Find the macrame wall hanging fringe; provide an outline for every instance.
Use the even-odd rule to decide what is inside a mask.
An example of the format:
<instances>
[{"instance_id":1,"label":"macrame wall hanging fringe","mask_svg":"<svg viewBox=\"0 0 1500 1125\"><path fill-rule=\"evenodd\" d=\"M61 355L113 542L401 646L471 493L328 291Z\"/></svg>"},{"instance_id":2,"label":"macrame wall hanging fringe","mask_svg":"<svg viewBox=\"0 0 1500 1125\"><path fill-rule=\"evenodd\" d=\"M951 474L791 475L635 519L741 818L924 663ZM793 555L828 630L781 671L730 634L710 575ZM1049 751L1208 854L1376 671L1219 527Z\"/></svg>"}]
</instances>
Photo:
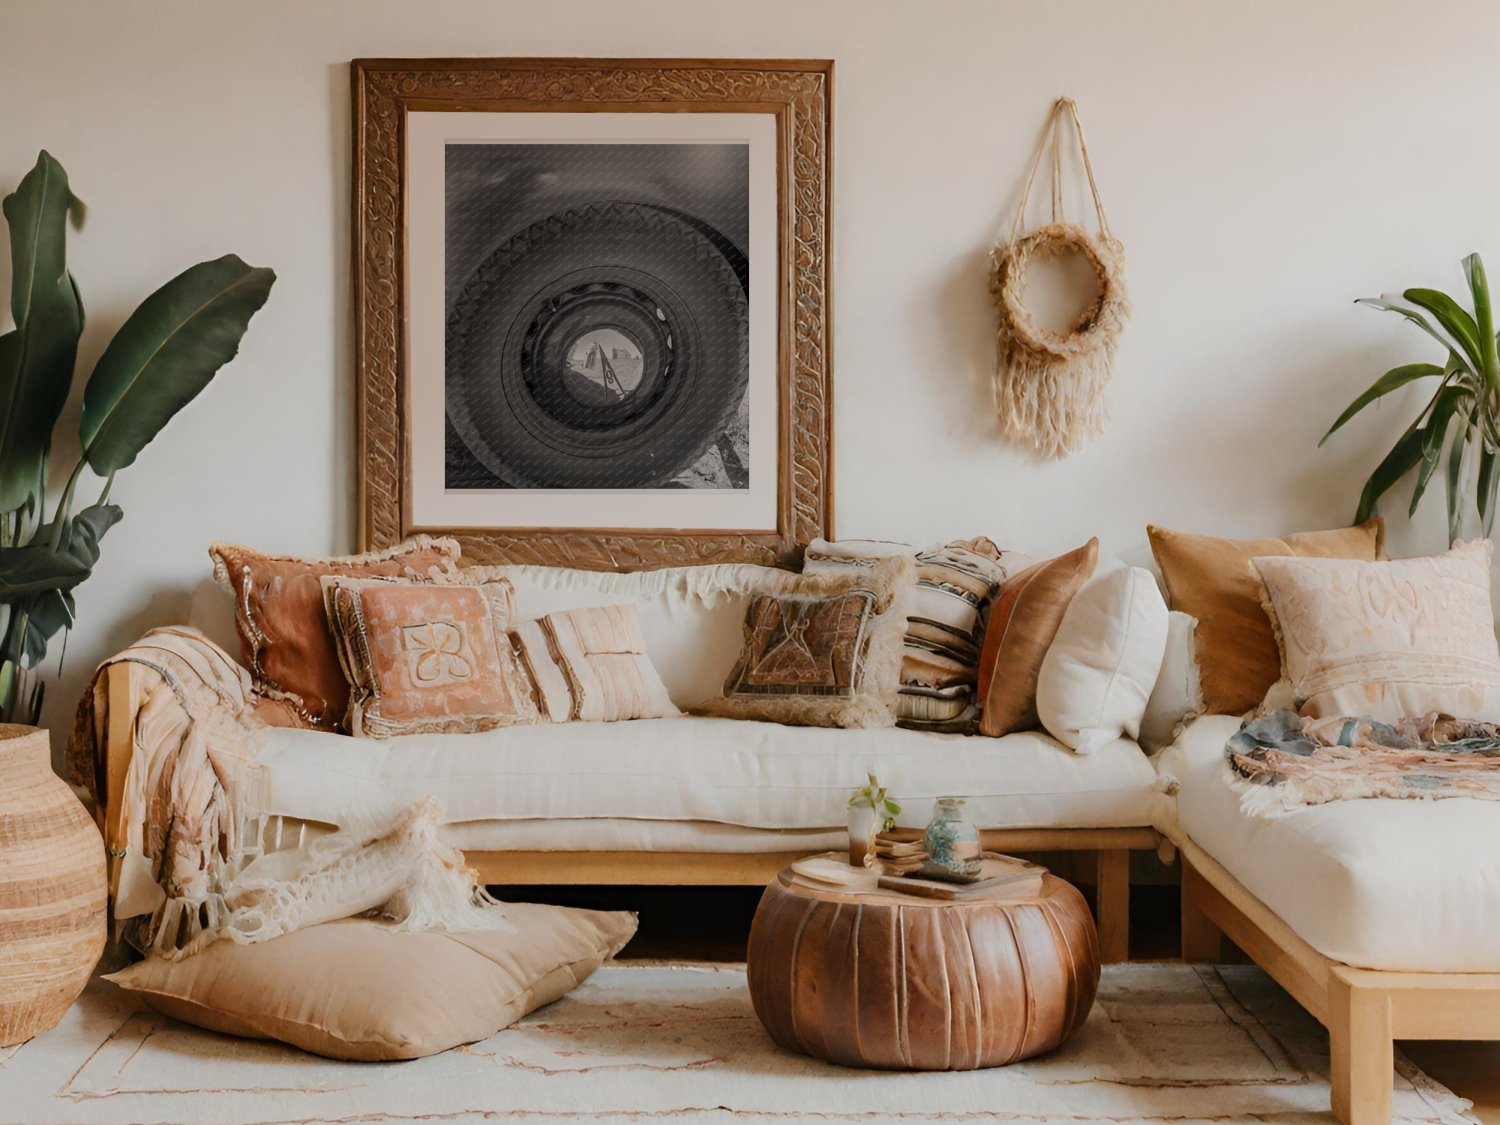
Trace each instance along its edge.
<instances>
[{"instance_id":1,"label":"macrame wall hanging fringe","mask_svg":"<svg viewBox=\"0 0 1500 1125\"><path fill-rule=\"evenodd\" d=\"M1007 234L1003 229L991 254L990 288L998 313L995 399L1006 436L1048 459L1065 458L1101 432L1107 416L1104 393L1112 371L1118 337L1129 314L1123 275L1123 248L1109 228L1075 103L1068 97L1054 103ZM1027 269L1032 263L1069 253L1079 253L1092 267L1096 280L1096 295L1071 328L1062 334L1040 325L1024 304ZM1092 197L1098 226L1095 234L1064 220L1062 138L1065 126L1072 128ZM1023 236L1025 212L1043 157L1051 149L1051 221Z\"/></svg>"}]
</instances>

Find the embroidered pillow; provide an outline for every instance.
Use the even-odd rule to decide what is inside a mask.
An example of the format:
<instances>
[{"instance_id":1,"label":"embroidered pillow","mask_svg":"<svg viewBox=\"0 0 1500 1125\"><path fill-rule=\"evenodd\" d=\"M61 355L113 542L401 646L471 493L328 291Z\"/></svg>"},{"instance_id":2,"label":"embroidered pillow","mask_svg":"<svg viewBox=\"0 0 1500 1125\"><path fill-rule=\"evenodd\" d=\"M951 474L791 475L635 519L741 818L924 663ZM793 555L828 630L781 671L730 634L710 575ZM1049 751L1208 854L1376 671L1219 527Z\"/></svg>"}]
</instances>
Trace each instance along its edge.
<instances>
[{"instance_id":1,"label":"embroidered pillow","mask_svg":"<svg viewBox=\"0 0 1500 1125\"><path fill-rule=\"evenodd\" d=\"M539 718L529 683L514 657L507 630L511 613L511 585L506 581L418 583L387 579L354 579L333 576L322 578L327 613L350 690L348 726L353 735L380 738L416 733L471 733L509 725L535 723Z\"/></svg>"},{"instance_id":2,"label":"embroidered pillow","mask_svg":"<svg viewBox=\"0 0 1500 1125\"><path fill-rule=\"evenodd\" d=\"M1099 545L1096 537L1084 546L1059 557L1036 564L1006 581L995 604L985 634L978 679L978 691L981 702L980 733L995 737L1040 726L1035 696L1042 662L1075 595L1094 572Z\"/></svg>"},{"instance_id":3,"label":"embroidered pillow","mask_svg":"<svg viewBox=\"0 0 1500 1125\"><path fill-rule=\"evenodd\" d=\"M779 581L773 591L752 596L746 611L742 652L725 685L723 698L704 705L705 713L797 725L849 727L885 727L894 723L907 611L916 565L909 555L876 560L869 566L802 575L792 581Z\"/></svg>"},{"instance_id":4,"label":"embroidered pillow","mask_svg":"<svg viewBox=\"0 0 1500 1125\"><path fill-rule=\"evenodd\" d=\"M906 626L900 688L896 703L897 725L928 730L967 730L979 715L974 696L984 623L994 597L1007 576L1029 564L1030 559L1000 550L989 538L979 537L920 551L905 545L870 541L815 541L805 549L804 574L870 566L878 558L912 553L918 566Z\"/></svg>"},{"instance_id":5,"label":"embroidered pillow","mask_svg":"<svg viewBox=\"0 0 1500 1125\"><path fill-rule=\"evenodd\" d=\"M1261 603L1261 586L1251 560L1260 556L1289 556L1373 560L1384 558L1384 523L1377 517L1353 528L1293 534L1279 538L1236 540L1183 533L1152 526L1146 528L1167 594L1169 608L1197 617L1196 646L1204 708L1208 713L1238 715L1257 707L1281 671L1276 643Z\"/></svg>"},{"instance_id":6,"label":"embroidered pillow","mask_svg":"<svg viewBox=\"0 0 1500 1125\"><path fill-rule=\"evenodd\" d=\"M1266 611L1270 614L1283 655L1284 677L1267 699L1273 706L1290 701L1305 717L1368 717L1388 724L1437 712L1469 720L1500 721L1500 651L1496 642L1490 590L1492 545L1487 540L1461 544L1442 556L1376 562L1274 557L1256 559L1254 564L1264 583Z\"/></svg>"},{"instance_id":7,"label":"embroidered pillow","mask_svg":"<svg viewBox=\"0 0 1500 1125\"><path fill-rule=\"evenodd\" d=\"M460 549L456 541L419 536L385 551L325 559L266 554L241 546L215 542L210 548L216 582L232 595L242 658L251 673L257 693L285 704L284 715L312 728L337 730L346 715L349 692L325 612L320 579L325 576L427 578L435 574L451 574Z\"/></svg>"},{"instance_id":8,"label":"embroidered pillow","mask_svg":"<svg viewBox=\"0 0 1500 1125\"><path fill-rule=\"evenodd\" d=\"M645 651L635 604L626 603L554 613L516 627L511 638L534 687L543 716L553 722L604 722L680 715Z\"/></svg>"}]
</instances>

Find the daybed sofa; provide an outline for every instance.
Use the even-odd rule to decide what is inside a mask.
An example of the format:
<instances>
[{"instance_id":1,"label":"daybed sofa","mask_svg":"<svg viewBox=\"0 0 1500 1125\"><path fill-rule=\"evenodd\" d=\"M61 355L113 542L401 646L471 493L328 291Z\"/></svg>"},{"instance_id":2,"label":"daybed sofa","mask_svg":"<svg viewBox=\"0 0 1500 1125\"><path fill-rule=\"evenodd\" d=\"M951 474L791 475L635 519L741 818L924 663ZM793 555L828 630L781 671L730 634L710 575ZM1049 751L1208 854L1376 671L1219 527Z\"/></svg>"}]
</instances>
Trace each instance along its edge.
<instances>
[{"instance_id":1,"label":"daybed sofa","mask_svg":"<svg viewBox=\"0 0 1500 1125\"><path fill-rule=\"evenodd\" d=\"M489 884L763 884L795 857L846 846L845 799L871 770L902 797L904 825L922 826L936 796L963 794L989 848L1011 852L1080 851L1095 854L1102 955L1107 962L1126 959L1130 849L1154 849L1160 840L1152 826L1158 775L1139 745L1124 738L1086 755L1073 753L1041 731L992 738L892 728L853 730L795 727L733 719L686 717L615 722L510 727L478 734L410 735L382 741L277 727L255 732L252 753L265 772L265 798L278 842L346 822L352 812L396 811L429 794L443 802L448 838ZM514 586L517 621L565 609L630 601L636 605L649 655L676 705L688 707L718 692L740 649L746 596L696 597L662 574L622 574L517 566L502 569ZM107 770L105 827L113 855L124 851L117 811L138 734L140 703L158 672L145 663L124 662L105 668L103 729ZM195 598L193 622L228 653L236 650L228 595L209 586Z\"/></svg>"},{"instance_id":2,"label":"daybed sofa","mask_svg":"<svg viewBox=\"0 0 1500 1125\"><path fill-rule=\"evenodd\" d=\"M1394 1039L1500 1039L1500 814L1494 802L1473 799L1423 800L1371 799L1332 802L1265 817L1245 812L1225 766L1225 745L1242 723L1239 717L1208 715L1195 719L1156 761L1165 787L1155 821L1179 851L1183 870L1182 948L1184 961L1219 962L1225 935L1266 970L1330 1031L1334 1113L1347 1125L1383 1125L1390 1120Z\"/></svg>"}]
</instances>

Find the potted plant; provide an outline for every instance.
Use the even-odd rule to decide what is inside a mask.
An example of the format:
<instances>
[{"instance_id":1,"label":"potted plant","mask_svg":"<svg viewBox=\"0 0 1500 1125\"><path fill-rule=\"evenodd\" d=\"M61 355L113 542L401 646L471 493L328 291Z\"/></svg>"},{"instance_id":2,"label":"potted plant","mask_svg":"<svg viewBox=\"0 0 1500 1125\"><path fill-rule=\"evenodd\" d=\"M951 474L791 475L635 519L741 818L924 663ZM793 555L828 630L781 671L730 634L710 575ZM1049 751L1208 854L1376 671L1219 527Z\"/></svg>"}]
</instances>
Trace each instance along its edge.
<instances>
[{"instance_id":1,"label":"potted plant","mask_svg":"<svg viewBox=\"0 0 1500 1125\"><path fill-rule=\"evenodd\" d=\"M1419 287L1356 302L1399 314L1422 330L1447 353L1444 362L1403 364L1385 373L1346 408L1322 439L1319 446L1367 406L1416 380L1438 379L1433 393L1365 483L1354 522L1362 522L1375 513L1379 499L1411 470L1417 473L1408 514L1414 514L1439 464L1444 466L1449 542L1458 539L1466 509L1476 509L1485 535L1490 535L1495 518L1500 446L1500 364L1491 299L1481 258L1476 252L1462 260L1473 311L1443 292Z\"/></svg>"},{"instance_id":2,"label":"potted plant","mask_svg":"<svg viewBox=\"0 0 1500 1125\"><path fill-rule=\"evenodd\" d=\"M867 784L854 792L847 802L850 863L857 866L862 865L865 857L873 847L876 834L894 827L896 817L901 811L901 807L889 798L886 787L880 784L875 774L871 772L867 774Z\"/></svg>"},{"instance_id":3,"label":"potted plant","mask_svg":"<svg viewBox=\"0 0 1500 1125\"><path fill-rule=\"evenodd\" d=\"M61 165L46 151L2 205L11 240L13 330L0 336L0 722L35 724L43 701L43 682L29 683L54 637L74 622L74 589L90 575L100 556L100 540L123 516L120 506L108 502L112 481L235 354L251 317L265 302L276 276L269 268L253 268L232 254L190 267L147 297L115 333L86 380L77 432L78 456L49 513L48 463L59 418L73 386L78 345L86 317L79 289L65 262L67 220L83 213ZM105 481L97 499L74 510L84 468Z\"/></svg>"}]
</instances>

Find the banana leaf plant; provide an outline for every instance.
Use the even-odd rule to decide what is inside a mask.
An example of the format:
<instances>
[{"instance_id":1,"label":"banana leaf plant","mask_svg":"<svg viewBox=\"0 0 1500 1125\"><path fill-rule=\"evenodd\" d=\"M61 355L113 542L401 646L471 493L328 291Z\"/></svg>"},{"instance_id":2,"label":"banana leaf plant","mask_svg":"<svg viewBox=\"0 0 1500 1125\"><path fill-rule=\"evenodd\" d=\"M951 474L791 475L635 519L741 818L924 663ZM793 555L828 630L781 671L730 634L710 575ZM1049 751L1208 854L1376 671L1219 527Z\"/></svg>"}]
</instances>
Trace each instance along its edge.
<instances>
[{"instance_id":1,"label":"banana leaf plant","mask_svg":"<svg viewBox=\"0 0 1500 1125\"><path fill-rule=\"evenodd\" d=\"M2 204L11 247L13 329L0 336L0 721L35 724L42 706L44 682L33 672L46 656L50 642L74 623L74 591L99 563L101 539L124 515L119 505L108 503L112 481L236 353L251 316L266 302L276 275L268 268L252 268L232 254L191 267L148 296L121 326L97 360L84 386L75 462L49 514L48 464L58 423L71 392L85 315L79 288L66 266L67 225L83 215L63 167L46 151ZM98 499L74 510L85 467L104 482Z\"/></svg>"},{"instance_id":2,"label":"banana leaf plant","mask_svg":"<svg viewBox=\"0 0 1500 1125\"><path fill-rule=\"evenodd\" d=\"M1497 489L1500 485L1500 362L1491 299L1481 258L1476 252L1463 259L1472 312L1444 292L1420 287L1355 302L1399 314L1430 336L1446 351L1446 362L1404 364L1385 373L1347 407L1320 442L1324 442L1368 405L1409 384L1424 379L1438 380L1432 395L1374 471L1362 491L1354 522L1362 522L1375 513L1379 499L1409 472L1417 472L1408 513L1414 515L1437 468L1444 466L1449 542L1458 539L1470 492L1486 537L1491 534L1495 518Z\"/></svg>"}]
</instances>

